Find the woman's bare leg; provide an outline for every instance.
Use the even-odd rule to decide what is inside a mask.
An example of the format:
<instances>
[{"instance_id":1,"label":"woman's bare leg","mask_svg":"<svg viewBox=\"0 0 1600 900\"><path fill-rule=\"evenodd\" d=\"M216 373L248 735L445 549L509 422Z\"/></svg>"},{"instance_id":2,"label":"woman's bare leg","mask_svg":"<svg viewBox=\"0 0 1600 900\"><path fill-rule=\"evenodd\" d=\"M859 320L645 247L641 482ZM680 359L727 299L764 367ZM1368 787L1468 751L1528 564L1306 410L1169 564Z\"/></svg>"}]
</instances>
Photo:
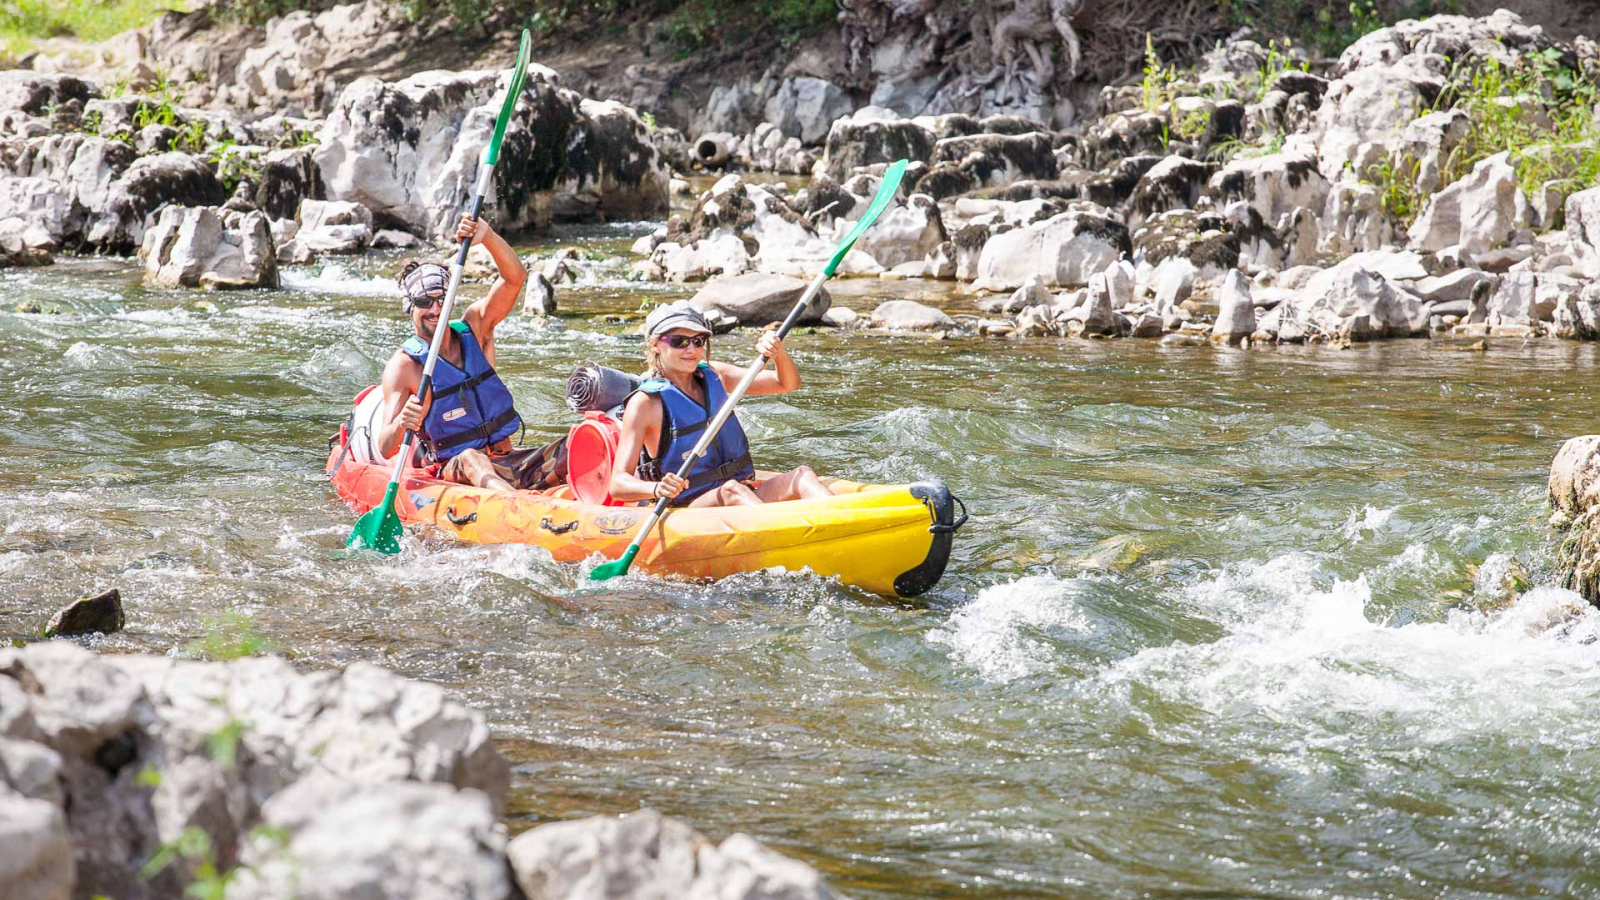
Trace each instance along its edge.
<instances>
[{"instance_id":1,"label":"woman's bare leg","mask_svg":"<svg viewBox=\"0 0 1600 900\"><path fill-rule=\"evenodd\" d=\"M760 485L754 493L764 502L776 502L797 499L812 499L832 496L832 492L824 485L811 467L803 465L787 473L775 476Z\"/></svg>"},{"instance_id":2,"label":"woman's bare leg","mask_svg":"<svg viewBox=\"0 0 1600 900\"><path fill-rule=\"evenodd\" d=\"M686 506L693 507L755 505L763 502L757 493L739 481L728 481L694 499Z\"/></svg>"}]
</instances>

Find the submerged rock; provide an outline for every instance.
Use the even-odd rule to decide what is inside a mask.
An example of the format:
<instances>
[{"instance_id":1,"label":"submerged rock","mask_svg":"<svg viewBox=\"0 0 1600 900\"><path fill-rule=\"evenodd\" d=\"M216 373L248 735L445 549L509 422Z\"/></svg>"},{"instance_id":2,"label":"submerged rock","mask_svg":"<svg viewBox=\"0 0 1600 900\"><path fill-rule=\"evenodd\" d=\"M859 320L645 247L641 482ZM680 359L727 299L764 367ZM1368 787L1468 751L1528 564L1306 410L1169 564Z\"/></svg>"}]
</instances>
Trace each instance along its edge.
<instances>
[{"instance_id":1,"label":"submerged rock","mask_svg":"<svg viewBox=\"0 0 1600 900\"><path fill-rule=\"evenodd\" d=\"M762 325L783 320L808 287L807 281L766 273L747 273L709 282L695 294L689 303L703 313L715 313L733 317L742 325ZM831 305L831 297L825 288L819 290L797 321L802 324L819 323Z\"/></svg>"}]
</instances>

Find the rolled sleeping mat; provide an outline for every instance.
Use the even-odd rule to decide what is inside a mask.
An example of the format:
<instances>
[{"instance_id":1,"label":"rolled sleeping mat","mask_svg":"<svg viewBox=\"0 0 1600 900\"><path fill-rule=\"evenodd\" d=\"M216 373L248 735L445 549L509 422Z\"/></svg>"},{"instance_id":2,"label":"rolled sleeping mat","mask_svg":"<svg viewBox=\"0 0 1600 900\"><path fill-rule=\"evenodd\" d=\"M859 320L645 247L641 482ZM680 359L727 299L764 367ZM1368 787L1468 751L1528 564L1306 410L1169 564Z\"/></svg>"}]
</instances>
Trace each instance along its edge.
<instances>
[{"instance_id":1,"label":"rolled sleeping mat","mask_svg":"<svg viewBox=\"0 0 1600 900\"><path fill-rule=\"evenodd\" d=\"M581 365L573 372L567 384L566 399L568 407L575 412L602 411L610 410L622 404L630 394L636 390L642 379L621 371L589 362Z\"/></svg>"}]
</instances>

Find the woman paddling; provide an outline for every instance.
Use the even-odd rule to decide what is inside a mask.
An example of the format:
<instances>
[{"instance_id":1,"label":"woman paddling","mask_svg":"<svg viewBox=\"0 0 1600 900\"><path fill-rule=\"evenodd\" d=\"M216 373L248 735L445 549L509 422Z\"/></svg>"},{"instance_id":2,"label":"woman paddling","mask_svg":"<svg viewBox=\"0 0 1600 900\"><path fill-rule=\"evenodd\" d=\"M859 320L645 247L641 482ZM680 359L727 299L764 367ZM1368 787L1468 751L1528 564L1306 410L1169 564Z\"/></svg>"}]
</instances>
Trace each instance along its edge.
<instances>
[{"instance_id":1,"label":"woman paddling","mask_svg":"<svg viewBox=\"0 0 1600 900\"><path fill-rule=\"evenodd\" d=\"M711 330L702 316L685 300L656 308L646 319L646 354L650 376L626 402L615 459L641 461L637 474L619 465L609 480L611 497L626 501L668 497L672 506L709 506L738 505L832 496L810 467L805 465L757 484L746 438L736 415L730 416L685 480L674 473L745 373L739 368L710 360ZM769 331L758 340L757 351L774 362L774 369L761 372L749 387L748 395L789 393L802 385L797 368L775 332Z\"/></svg>"}]
</instances>

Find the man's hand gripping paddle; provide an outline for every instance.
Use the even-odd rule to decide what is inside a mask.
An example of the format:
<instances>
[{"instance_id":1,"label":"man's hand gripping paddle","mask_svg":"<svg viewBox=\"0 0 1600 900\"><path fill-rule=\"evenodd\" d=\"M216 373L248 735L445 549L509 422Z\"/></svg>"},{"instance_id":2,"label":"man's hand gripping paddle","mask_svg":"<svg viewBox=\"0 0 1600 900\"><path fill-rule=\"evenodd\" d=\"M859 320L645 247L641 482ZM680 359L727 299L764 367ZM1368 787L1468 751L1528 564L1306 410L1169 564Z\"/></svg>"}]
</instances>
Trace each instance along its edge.
<instances>
[{"instance_id":1,"label":"man's hand gripping paddle","mask_svg":"<svg viewBox=\"0 0 1600 900\"><path fill-rule=\"evenodd\" d=\"M410 458L415 432L407 429L395 462L392 474L382 501L357 521L347 541L347 549L372 549L390 555L400 552L398 539L403 529L394 506L401 476ZM492 138L481 159L471 209L475 221L479 216L489 188L509 121L524 86L530 55L530 34L523 30L515 68L496 122ZM427 398L430 394L432 377L445 333L449 330L452 310L471 242L470 236L461 240L439 316L439 327L435 330L426 359L417 397Z\"/></svg>"},{"instance_id":2,"label":"man's hand gripping paddle","mask_svg":"<svg viewBox=\"0 0 1600 900\"><path fill-rule=\"evenodd\" d=\"M892 164L885 173L877 193L867 211L838 246L824 270L812 281L777 331L779 339L787 334L824 283L833 273L855 242L873 223L890 203L897 191L909 161L902 159ZM677 472L678 477L686 479L690 470L705 453L721 428L754 380L765 367L767 358L758 355L684 461ZM662 496L657 502L651 515L619 559L598 565L590 573L590 580L601 581L625 574L638 554L642 541L663 515L670 499Z\"/></svg>"}]
</instances>

